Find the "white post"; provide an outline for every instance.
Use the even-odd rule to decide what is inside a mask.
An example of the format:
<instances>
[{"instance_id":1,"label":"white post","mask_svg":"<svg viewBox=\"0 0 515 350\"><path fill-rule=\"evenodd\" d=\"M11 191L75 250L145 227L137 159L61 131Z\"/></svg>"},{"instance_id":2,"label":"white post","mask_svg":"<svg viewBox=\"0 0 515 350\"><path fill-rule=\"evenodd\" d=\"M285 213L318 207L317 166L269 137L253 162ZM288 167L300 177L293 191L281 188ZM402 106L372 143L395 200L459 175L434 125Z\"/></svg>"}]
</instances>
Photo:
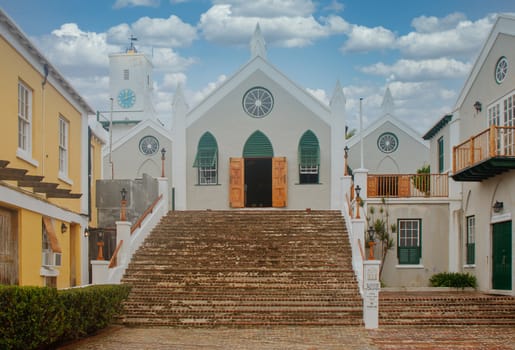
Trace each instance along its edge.
<instances>
[{"instance_id":1,"label":"white post","mask_svg":"<svg viewBox=\"0 0 515 350\"><path fill-rule=\"evenodd\" d=\"M380 260L365 260L363 263L363 287L364 291L363 300L363 317L366 329L374 329L378 328L379 301L380 283L379 276Z\"/></svg>"},{"instance_id":2,"label":"white post","mask_svg":"<svg viewBox=\"0 0 515 350\"><path fill-rule=\"evenodd\" d=\"M108 270L109 261L105 260L93 260L91 261L92 269L92 284L106 284L107 282Z\"/></svg>"},{"instance_id":3,"label":"white post","mask_svg":"<svg viewBox=\"0 0 515 350\"><path fill-rule=\"evenodd\" d=\"M121 240L124 240L118 252L117 261L117 266L122 266L127 263L130 257L130 247L131 231L130 233L131 227L131 222L127 221L116 221L116 229L117 247Z\"/></svg>"}]
</instances>

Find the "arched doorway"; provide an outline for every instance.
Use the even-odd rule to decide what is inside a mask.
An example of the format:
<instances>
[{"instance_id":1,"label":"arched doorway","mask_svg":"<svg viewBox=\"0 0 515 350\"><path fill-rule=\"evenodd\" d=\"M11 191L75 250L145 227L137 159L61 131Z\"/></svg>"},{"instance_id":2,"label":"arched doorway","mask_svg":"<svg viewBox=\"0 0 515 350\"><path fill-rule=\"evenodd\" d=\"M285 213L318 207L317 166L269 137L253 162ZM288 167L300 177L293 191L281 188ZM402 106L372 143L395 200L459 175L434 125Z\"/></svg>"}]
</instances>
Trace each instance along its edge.
<instances>
[{"instance_id":1,"label":"arched doorway","mask_svg":"<svg viewBox=\"0 0 515 350\"><path fill-rule=\"evenodd\" d=\"M260 131L255 131L247 140L244 146L242 158L230 158L230 204L232 208L253 207L282 207L286 206L286 159L282 157L274 157L273 147L267 136Z\"/></svg>"}]
</instances>

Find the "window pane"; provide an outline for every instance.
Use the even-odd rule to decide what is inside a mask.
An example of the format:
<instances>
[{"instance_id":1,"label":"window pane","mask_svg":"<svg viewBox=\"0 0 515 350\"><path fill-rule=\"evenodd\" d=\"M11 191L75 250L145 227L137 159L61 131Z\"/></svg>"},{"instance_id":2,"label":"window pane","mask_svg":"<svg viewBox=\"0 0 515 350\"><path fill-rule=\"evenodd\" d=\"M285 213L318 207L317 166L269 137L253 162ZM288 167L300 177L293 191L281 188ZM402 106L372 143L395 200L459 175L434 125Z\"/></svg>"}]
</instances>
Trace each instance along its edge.
<instances>
[{"instance_id":1,"label":"window pane","mask_svg":"<svg viewBox=\"0 0 515 350\"><path fill-rule=\"evenodd\" d=\"M420 228L421 221L418 219L402 219L398 221L398 256L400 264L420 264L421 251Z\"/></svg>"}]
</instances>

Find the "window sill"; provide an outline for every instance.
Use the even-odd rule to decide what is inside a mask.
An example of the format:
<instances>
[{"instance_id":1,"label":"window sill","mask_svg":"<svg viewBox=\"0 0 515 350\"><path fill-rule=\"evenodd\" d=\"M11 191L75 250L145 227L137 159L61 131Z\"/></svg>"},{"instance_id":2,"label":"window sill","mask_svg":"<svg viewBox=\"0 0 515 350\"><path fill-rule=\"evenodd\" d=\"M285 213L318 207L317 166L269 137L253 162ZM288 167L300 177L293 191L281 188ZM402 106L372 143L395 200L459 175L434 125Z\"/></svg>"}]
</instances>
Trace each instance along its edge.
<instances>
[{"instance_id":1,"label":"window sill","mask_svg":"<svg viewBox=\"0 0 515 350\"><path fill-rule=\"evenodd\" d=\"M55 277L59 275L59 270L56 269L48 266L42 266L40 269L40 274L41 276L50 277Z\"/></svg>"},{"instance_id":2,"label":"window sill","mask_svg":"<svg viewBox=\"0 0 515 350\"><path fill-rule=\"evenodd\" d=\"M474 264L467 264L463 265L463 268L476 268L476 265Z\"/></svg>"},{"instance_id":3,"label":"window sill","mask_svg":"<svg viewBox=\"0 0 515 350\"><path fill-rule=\"evenodd\" d=\"M407 264L398 264L397 263L396 268L401 269L424 269L424 266L420 264L413 265Z\"/></svg>"},{"instance_id":4,"label":"window sill","mask_svg":"<svg viewBox=\"0 0 515 350\"><path fill-rule=\"evenodd\" d=\"M305 186L306 185L323 185L323 183L295 183L295 185Z\"/></svg>"},{"instance_id":5,"label":"window sill","mask_svg":"<svg viewBox=\"0 0 515 350\"><path fill-rule=\"evenodd\" d=\"M39 166L39 162L36 160L32 159L26 151L19 149L17 149L16 156L22 160L30 164L35 167L37 167Z\"/></svg>"},{"instance_id":6,"label":"window sill","mask_svg":"<svg viewBox=\"0 0 515 350\"><path fill-rule=\"evenodd\" d=\"M202 187L210 187L217 186L221 186L221 184L217 184L219 183L215 184L195 184L195 186Z\"/></svg>"},{"instance_id":7,"label":"window sill","mask_svg":"<svg viewBox=\"0 0 515 350\"><path fill-rule=\"evenodd\" d=\"M73 185L73 180L72 180L65 175L66 174L61 173L60 172L58 176L59 180L60 180L68 184L69 185Z\"/></svg>"}]
</instances>

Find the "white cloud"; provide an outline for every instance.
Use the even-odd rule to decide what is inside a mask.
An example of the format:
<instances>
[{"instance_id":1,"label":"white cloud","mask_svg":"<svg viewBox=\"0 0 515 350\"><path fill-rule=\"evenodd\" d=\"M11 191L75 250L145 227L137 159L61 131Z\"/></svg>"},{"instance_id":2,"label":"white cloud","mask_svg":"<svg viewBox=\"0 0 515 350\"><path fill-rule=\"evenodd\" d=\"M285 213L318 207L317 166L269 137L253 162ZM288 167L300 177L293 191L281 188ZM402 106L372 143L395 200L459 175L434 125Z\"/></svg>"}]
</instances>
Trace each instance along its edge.
<instances>
[{"instance_id":1,"label":"white cloud","mask_svg":"<svg viewBox=\"0 0 515 350\"><path fill-rule=\"evenodd\" d=\"M308 0L255 0L251 1L247 0L215 0L213 2L215 6L220 5L224 6L226 5L230 6L234 15L238 17L259 17L263 18L282 17L301 17L310 16L315 10L315 6L312 1Z\"/></svg>"},{"instance_id":2,"label":"white cloud","mask_svg":"<svg viewBox=\"0 0 515 350\"><path fill-rule=\"evenodd\" d=\"M74 74L91 75L91 69L100 69L107 72L108 64L108 53L114 51L118 50L116 46L111 46L106 43L106 37L104 33L86 32L82 31L75 23L67 23L62 25L59 29L54 30L51 34L38 39L38 43L49 60L60 68L68 72L70 67L82 67Z\"/></svg>"},{"instance_id":3,"label":"white cloud","mask_svg":"<svg viewBox=\"0 0 515 350\"><path fill-rule=\"evenodd\" d=\"M418 31L410 33L399 38L397 45L401 52L409 57L432 58L446 56L467 56L474 55L479 49L486 38L493 24L495 19L493 15L478 20L474 22L463 19L459 14L454 14L441 19L430 17L420 17L414 20L413 24Z\"/></svg>"},{"instance_id":4,"label":"white cloud","mask_svg":"<svg viewBox=\"0 0 515 350\"><path fill-rule=\"evenodd\" d=\"M205 87L200 90L195 92L187 91L185 92L185 96L188 102L188 106L195 106L202 101L222 84L226 81L227 77L226 75L220 75L215 82L208 83Z\"/></svg>"},{"instance_id":5,"label":"white cloud","mask_svg":"<svg viewBox=\"0 0 515 350\"><path fill-rule=\"evenodd\" d=\"M382 63L377 63L371 66L360 68L365 73L387 77L391 80L412 81L426 80L464 78L468 74L471 68L471 64L462 62L454 59L442 58L437 59L423 60L412 60L404 59L398 60L394 65L389 65Z\"/></svg>"},{"instance_id":6,"label":"white cloud","mask_svg":"<svg viewBox=\"0 0 515 350\"><path fill-rule=\"evenodd\" d=\"M163 76L162 88L168 89L166 88L176 89L179 84L183 86L185 86L186 85L187 77L184 73L178 72L180 73L168 73Z\"/></svg>"},{"instance_id":7,"label":"white cloud","mask_svg":"<svg viewBox=\"0 0 515 350\"><path fill-rule=\"evenodd\" d=\"M195 63L195 59L191 58L185 58L177 54L176 52L169 48L157 48L153 50L153 55L152 60L154 67L154 71L177 72L184 71L194 63Z\"/></svg>"},{"instance_id":8,"label":"white cloud","mask_svg":"<svg viewBox=\"0 0 515 350\"><path fill-rule=\"evenodd\" d=\"M446 16L447 17L440 18L433 16L428 17L426 16L422 16L412 19L412 25L416 31L422 33L427 33L443 31L453 29L461 22L467 20L464 14L456 12Z\"/></svg>"},{"instance_id":9,"label":"white cloud","mask_svg":"<svg viewBox=\"0 0 515 350\"><path fill-rule=\"evenodd\" d=\"M315 40L329 36L333 34L340 33L347 29L346 23L341 17L331 16L326 18L322 18L320 23L312 16L297 16L289 17L285 16L275 17L265 17L261 14L253 16L242 16L236 15L230 4L214 5L206 12L201 15L199 26L200 29L207 40L225 44L247 45L249 41L257 23L259 23L267 43L274 45L285 47L301 47L312 44Z\"/></svg>"},{"instance_id":10,"label":"white cloud","mask_svg":"<svg viewBox=\"0 0 515 350\"><path fill-rule=\"evenodd\" d=\"M161 1L157 0L116 0L115 5L114 3L113 8L118 9L126 7L136 7L140 6L145 7L158 7Z\"/></svg>"},{"instance_id":11,"label":"white cloud","mask_svg":"<svg viewBox=\"0 0 515 350\"><path fill-rule=\"evenodd\" d=\"M332 0L331 3L324 7L323 10L328 11L340 12L344 10L345 7L344 4L336 0Z\"/></svg>"},{"instance_id":12,"label":"white cloud","mask_svg":"<svg viewBox=\"0 0 515 350\"><path fill-rule=\"evenodd\" d=\"M108 39L114 43L123 44L127 43L130 36L135 35L140 42L144 42L147 46L168 47L178 47L190 45L197 37L196 28L190 24L183 22L178 16L172 15L168 18L155 18L143 17L139 19L131 25L124 23L108 29Z\"/></svg>"},{"instance_id":13,"label":"white cloud","mask_svg":"<svg viewBox=\"0 0 515 350\"><path fill-rule=\"evenodd\" d=\"M329 105L330 100L325 90L323 89L314 89L306 88L307 91L313 95L313 96L326 105Z\"/></svg>"},{"instance_id":14,"label":"white cloud","mask_svg":"<svg viewBox=\"0 0 515 350\"><path fill-rule=\"evenodd\" d=\"M390 49L394 47L395 43L395 34L389 30L383 27L377 27L371 28L357 25L353 25L348 35L348 39L341 49L344 52L351 52L366 51L386 49Z\"/></svg>"}]
</instances>

